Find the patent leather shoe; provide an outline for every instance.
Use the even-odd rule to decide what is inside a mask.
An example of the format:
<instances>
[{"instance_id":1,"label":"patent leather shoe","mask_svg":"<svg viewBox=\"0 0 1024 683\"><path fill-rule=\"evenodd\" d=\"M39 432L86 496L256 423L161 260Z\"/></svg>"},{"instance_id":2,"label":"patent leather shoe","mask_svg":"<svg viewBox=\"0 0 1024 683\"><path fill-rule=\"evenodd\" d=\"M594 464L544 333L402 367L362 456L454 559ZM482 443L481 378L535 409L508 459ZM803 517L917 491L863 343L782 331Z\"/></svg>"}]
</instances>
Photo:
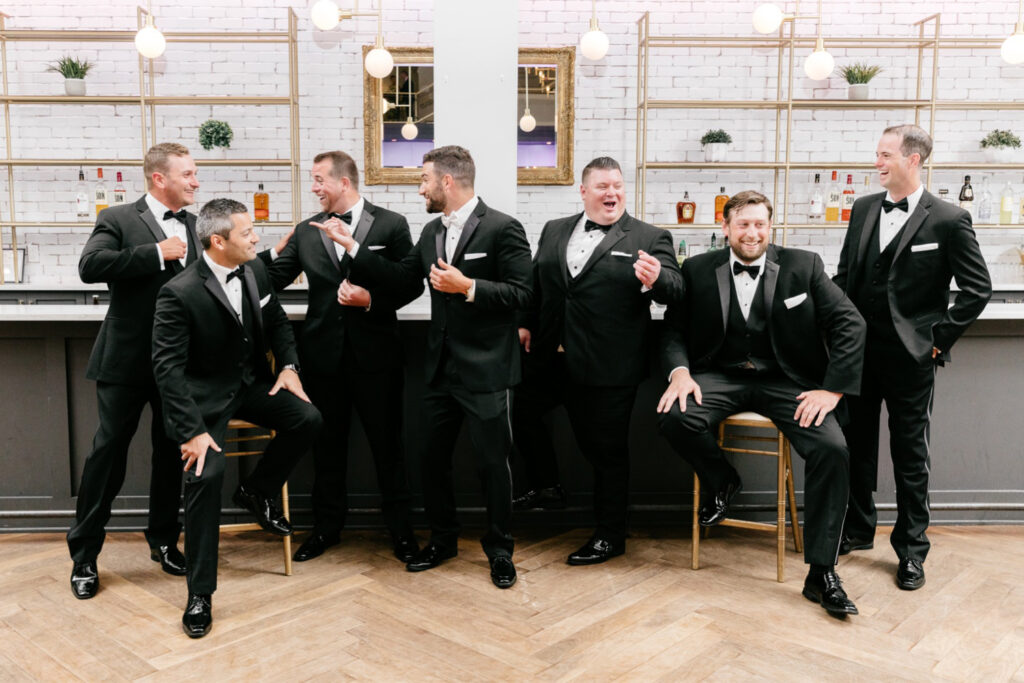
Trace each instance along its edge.
<instances>
[{"instance_id":1,"label":"patent leather shoe","mask_svg":"<svg viewBox=\"0 0 1024 683\"><path fill-rule=\"evenodd\" d=\"M83 562L74 564L70 579L71 589L76 598L81 599L89 599L95 596L98 590L99 584L97 567L95 561Z\"/></svg>"},{"instance_id":2,"label":"patent leather shoe","mask_svg":"<svg viewBox=\"0 0 1024 683\"><path fill-rule=\"evenodd\" d=\"M603 539L593 538L567 557L567 564L577 566L597 564L605 562L612 558L624 554L624 544L615 544Z\"/></svg>"},{"instance_id":3,"label":"patent leather shoe","mask_svg":"<svg viewBox=\"0 0 1024 683\"><path fill-rule=\"evenodd\" d=\"M807 599L818 603L833 617L844 618L848 615L855 615L859 613L853 602L849 599L842 586L842 583L834 569L820 574L809 573L806 577L802 593Z\"/></svg>"},{"instance_id":4,"label":"patent leather shoe","mask_svg":"<svg viewBox=\"0 0 1024 683\"><path fill-rule=\"evenodd\" d=\"M921 587L925 584L925 575L922 562L915 559L906 558L900 560L899 566L896 575L898 587L904 590L915 590Z\"/></svg>"},{"instance_id":5,"label":"patent leather shoe","mask_svg":"<svg viewBox=\"0 0 1024 683\"><path fill-rule=\"evenodd\" d=\"M513 499L513 509L518 511L536 509L552 510L557 509L565 509L567 505L567 495L560 485L537 489L531 489L522 495Z\"/></svg>"},{"instance_id":6,"label":"patent leather shoe","mask_svg":"<svg viewBox=\"0 0 1024 683\"><path fill-rule=\"evenodd\" d=\"M292 527L290 523L277 506L274 500L263 496L240 485L232 497L235 504L253 514L261 528L273 534L281 536L289 536L292 532Z\"/></svg>"},{"instance_id":7,"label":"patent leather shoe","mask_svg":"<svg viewBox=\"0 0 1024 683\"><path fill-rule=\"evenodd\" d=\"M187 606L182 618L183 631L191 638L201 638L209 633L212 623L212 596L190 593Z\"/></svg>"},{"instance_id":8,"label":"patent leather shoe","mask_svg":"<svg viewBox=\"0 0 1024 683\"><path fill-rule=\"evenodd\" d=\"M412 562L415 558L419 551L418 543L414 535L406 537L401 537L394 539L393 546L393 555L400 561L406 563Z\"/></svg>"},{"instance_id":9,"label":"patent leather shoe","mask_svg":"<svg viewBox=\"0 0 1024 683\"><path fill-rule=\"evenodd\" d=\"M838 555L846 555L855 550L868 550L873 548L873 538L862 538L843 534L840 545L839 551Z\"/></svg>"},{"instance_id":10,"label":"patent leather shoe","mask_svg":"<svg viewBox=\"0 0 1024 683\"><path fill-rule=\"evenodd\" d=\"M715 493L711 500L701 507L698 520L701 527L710 527L718 524L727 517L729 507L733 499L742 489L742 483L738 475L734 473L732 478L719 490Z\"/></svg>"},{"instance_id":11,"label":"patent leather shoe","mask_svg":"<svg viewBox=\"0 0 1024 683\"><path fill-rule=\"evenodd\" d=\"M182 576L186 575L186 560L183 554L173 545L168 546L159 546L151 549L151 559L161 565L162 570L166 573L176 576Z\"/></svg>"},{"instance_id":12,"label":"patent leather shoe","mask_svg":"<svg viewBox=\"0 0 1024 683\"><path fill-rule=\"evenodd\" d=\"M491 572L491 579L495 586L501 589L506 589L511 587L517 581L517 575L515 567L510 557L504 556L497 556L490 561Z\"/></svg>"},{"instance_id":13,"label":"patent leather shoe","mask_svg":"<svg viewBox=\"0 0 1024 683\"><path fill-rule=\"evenodd\" d=\"M406 565L407 571L414 572L424 571L438 566L445 560L453 558L457 555L457 550L444 548L431 542L418 552L415 555Z\"/></svg>"},{"instance_id":14,"label":"patent leather shoe","mask_svg":"<svg viewBox=\"0 0 1024 683\"><path fill-rule=\"evenodd\" d=\"M329 548L339 543L340 539L338 534L324 534L317 532L313 532L293 554L293 561L302 562L310 560L320 556Z\"/></svg>"}]
</instances>

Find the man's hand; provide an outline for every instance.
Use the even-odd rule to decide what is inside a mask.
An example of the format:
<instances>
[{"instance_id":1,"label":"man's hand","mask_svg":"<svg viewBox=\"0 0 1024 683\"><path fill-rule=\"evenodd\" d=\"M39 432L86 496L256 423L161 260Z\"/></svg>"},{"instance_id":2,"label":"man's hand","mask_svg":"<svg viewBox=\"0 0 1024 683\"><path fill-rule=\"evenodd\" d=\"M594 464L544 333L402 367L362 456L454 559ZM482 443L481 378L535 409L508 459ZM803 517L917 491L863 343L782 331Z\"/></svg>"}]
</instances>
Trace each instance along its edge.
<instances>
[{"instance_id":1,"label":"man's hand","mask_svg":"<svg viewBox=\"0 0 1024 683\"><path fill-rule=\"evenodd\" d=\"M530 330L526 328L522 327L518 328L519 342L523 346L524 350L529 354L531 346L531 334Z\"/></svg>"},{"instance_id":2,"label":"man's hand","mask_svg":"<svg viewBox=\"0 0 1024 683\"><path fill-rule=\"evenodd\" d=\"M280 255L288 244L294 233L294 226L287 234L283 236L275 246L274 250L277 255Z\"/></svg>"},{"instance_id":3,"label":"man's hand","mask_svg":"<svg viewBox=\"0 0 1024 683\"><path fill-rule=\"evenodd\" d=\"M674 371L671 377L670 384L660 399L657 409L658 413L669 413L674 402L678 401L681 412L685 412L686 408L687 397L692 394L697 405L702 405L702 394L699 386L692 378L688 370L683 367Z\"/></svg>"},{"instance_id":4,"label":"man's hand","mask_svg":"<svg viewBox=\"0 0 1024 683\"><path fill-rule=\"evenodd\" d=\"M443 259L439 258L437 267L432 264L429 277L431 286L437 290L446 293L459 293L468 295L473 280L464 276L460 270L449 264L445 263Z\"/></svg>"},{"instance_id":5,"label":"man's hand","mask_svg":"<svg viewBox=\"0 0 1024 683\"><path fill-rule=\"evenodd\" d=\"M204 468L206 452L211 448L220 453L222 449L217 445L208 432L204 432L194 437L180 446L180 450L182 454L181 459L185 461L184 471L188 471L196 463L195 475L200 476Z\"/></svg>"},{"instance_id":6,"label":"man's hand","mask_svg":"<svg viewBox=\"0 0 1024 683\"><path fill-rule=\"evenodd\" d=\"M355 243L355 242L346 224L336 217L332 217L323 223L312 221L309 224L320 229L333 241L341 245L347 252Z\"/></svg>"},{"instance_id":7,"label":"man's hand","mask_svg":"<svg viewBox=\"0 0 1024 683\"><path fill-rule=\"evenodd\" d=\"M936 347L933 347L932 352L932 359L934 359L942 353L942 351Z\"/></svg>"},{"instance_id":8,"label":"man's hand","mask_svg":"<svg viewBox=\"0 0 1024 683\"><path fill-rule=\"evenodd\" d=\"M844 394L821 390L811 390L799 394L796 398L801 401L794 415L794 420L798 420L801 427L809 427L813 421L815 426L820 426L828 413L834 409Z\"/></svg>"},{"instance_id":9,"label":"man's hand","mask_svg":"<svg viewBox=\"0 0 1024 683\"><path fill-rule=\"evenodd\" d=\"M293 369L284 369L279 374L275 383L267 395L274 396L283 388L307 403L312 403L305 393L298 375Z\"/></svg>"},{"instance_id":10,"label":"man's hand","mask_svg":"<svg viewBox=\"0 0 1024 683\"><path fill-rule=\"evenodd\" d=\"M348 279L344 279L340 285L338 291L338 303L344 306L350 306L364 308L368 308L371 304L371 297L369 291L362 287L352 284Z\"/></svg>"},{"instance_id":11,"label":"man's hand","mask_svg":"<svg viewBox=\"0 0 1024 683\"><path fill-rule=\"evenodd\" d=\"M634 269L636 276L645 287L652 289L660 274L661 270L661 263L654 257L642 250L638 250L639 257L634 263Z\"/></svg>"},{"instance_id":12,"label":"man's hand","mask_svg":"<svg viewBox=\"0 0 1024 683\"><path fill-rule=\"evenodd\" d=\"M187 252L187 245L178 236L173 236L157 243L164 261L169 261L178 260L186 256Z\"/></svg>"}]
</instances>

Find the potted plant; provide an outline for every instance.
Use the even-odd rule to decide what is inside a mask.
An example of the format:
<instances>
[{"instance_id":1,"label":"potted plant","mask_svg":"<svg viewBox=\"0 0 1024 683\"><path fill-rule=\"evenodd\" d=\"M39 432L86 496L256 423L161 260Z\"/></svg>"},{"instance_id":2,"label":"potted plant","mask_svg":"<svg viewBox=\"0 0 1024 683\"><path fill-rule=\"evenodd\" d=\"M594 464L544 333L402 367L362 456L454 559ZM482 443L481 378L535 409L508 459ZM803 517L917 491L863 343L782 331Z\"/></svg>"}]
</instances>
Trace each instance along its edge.
<instances>
[{"instance_id":1,"label":"potted plant","mask_svg":"<svg viewBox=\"0 0 1024 683\"><path fill-rule=\"evenodd\" d=\"M704 150L705 157L705 161L710 162L720 162L725 160L728 145L732 143L732 139L730 135L722 129L716 129L714 130L708 130L702 137L700 142Z\"/></svg>"},{"instance_id":2,"label":"potted plant","mask_svg":"<svg viewBox=\"0 0 1024 683\"><path fill-rule=\"evenodd\" d=\"M848 99L853 100L867 100L869 93L868 83L877 75L882 71L882 67L875 65L869 65L865 63L855 63L841 68L842 74L849 85L848 94Z\"/></svg>"},{"instance_id":3,"label":"potted plant","mask_svg":"<svg viewBox=\"0 0 1024 683\"><path fill-rule=\"evenodd\" d=\"M219 149L219 154L223 157L228 149L233 138L233 132L230 126L227 122L210 119L201 124L198 131L200 145L206 150Z\"/></svg>"},{"instance_id":4,"label":"potted plant","mask_svg":"<svg viewBox=\"0 0 1024 683\"><path fill-rule=\"evenodd\" d=\"M84 79L87 74L95 65L86 60L82 60L69 56L63 56L55 63L48 66L47 72L59 73L65 77L65 94L73 96L83 96L87 93Z\"/></svg>"},{"instance_id":5,"label":"potted plant","mask_svg":"<svg viewBox=\"0 0 1024 683\"><path fill-rule=\"evenodd\" d=\"M1021 139L1011 131L997 129L992 131L981 140L980 145L985 150L986 160L991 163L1013 163L1017 151L1021 146Z\"/></svg>"}]
</instances>

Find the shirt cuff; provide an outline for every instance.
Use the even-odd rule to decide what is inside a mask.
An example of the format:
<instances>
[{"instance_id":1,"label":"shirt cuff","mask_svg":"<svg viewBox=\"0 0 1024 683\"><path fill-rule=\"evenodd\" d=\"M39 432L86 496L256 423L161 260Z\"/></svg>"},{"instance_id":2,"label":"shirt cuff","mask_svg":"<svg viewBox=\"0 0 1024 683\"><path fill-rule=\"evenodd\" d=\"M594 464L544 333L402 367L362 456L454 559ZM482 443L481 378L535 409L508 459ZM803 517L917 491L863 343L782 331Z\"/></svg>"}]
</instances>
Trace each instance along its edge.
<instances>
[{"instance_id":1,"label":"shirt cuff","mask_svg":"<svg viewBox=\"0 0 1024 683\"><path fill-rule=\"evenodd\" d=\"M276 261L279 256L278 252L277 252L275 247L271 247L268 251L270 252L271 262Z\"/></svg>"},{"instance_id":2,"label":"shirt cuff","mask_svg":"<svg viewBox=\"0 0 1024 683\"><path fill-rule=\"evenodd\" d=\"M157 243L157 248L156 252L158 257L161 271L165 270L165 263L161 249Z\"/></svg>"},{"instance_id":3,"label":"shirt cuff","mask_svg":"<svg viewBox=\"0 0 1024 683\"><path fill-rule=\"evenodd\" d=\"M466 295L466 301L471 303L474 302L476 289L476 281L475 279L471 281L471 285Z\"/></svg>"},{"instance_id":4,"label":"shirt cuff","mask_svg":"<svg viewBox=\"0 0 1024 683\"><path fill-rule=\"evenodd\" d=\"M668 376L668 381L671 382L672 380L673 375L679 370L685 370L689 371L687 366L678 366L671 371Z\"/></svg>"},{"instance_id":5,"label":"shirt cuff","mask_svg":"<svg viewBox=\"0 0 1024 683\"><path fill-rule=\"evenodd\" d=\"M641 289L641 293L644 294L650 291L652 291L653 288L646 285L643 285Z\"/></svg>"},{"instance_id":6,"label":"shirt cuff","mask_svg":"<svg viewBox=\"0 0 1024 683\"><path fill-rule=\"evenodd\" d=\"M348 249L347 252L350 257L354 259L358 252L360 245L358 242L354 242L351 248Z\"/></svg>"}]
</instances>

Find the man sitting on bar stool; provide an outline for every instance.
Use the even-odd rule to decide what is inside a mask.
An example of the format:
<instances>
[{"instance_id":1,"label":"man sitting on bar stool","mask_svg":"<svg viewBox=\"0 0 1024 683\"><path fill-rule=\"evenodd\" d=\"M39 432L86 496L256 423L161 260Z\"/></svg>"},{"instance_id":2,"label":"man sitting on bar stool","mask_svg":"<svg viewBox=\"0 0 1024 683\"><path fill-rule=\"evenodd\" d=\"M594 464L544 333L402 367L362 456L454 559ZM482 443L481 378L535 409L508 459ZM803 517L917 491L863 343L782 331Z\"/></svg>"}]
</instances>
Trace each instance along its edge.
<instances>
[{"instance_id":1,"label":"man sitting on bar stool","mask_svg":"<svg viewBox=\"0 0 1024 683\"><path fill-rule=\"evenodd\" d=\"M291 325L277 299L262 261L254 260L258 239L245 205L231 199L213 199L201 209L196 229L205 254L164 286L157 297L153 331L153 369L163 403L167 434L180 445L185 472L185 547L189 600L182 620L185 633L194 639L208 634L212 621L211 597L216 587L222 484L225 462L222 450L229 420L236 416L277 431L252 474L240 484L233 497L234 503L254 514L262 529L281 536L291 535L291 527L274 500L297 461L310 447L322 426L321 416L304 393L298 374L297 354ZM266 357L271 350L281 370L275 380Z\"/></svg>"},{"instance_id":2,"label":"man sitting on bar stool","mask_svg":"<svg viewBox=\"0 0 1024 683\"><path fill-rule=\"evenodd\" d=\"M729 505L742 486L738 473L726 460L715 438L720 421L743 410L753 410L772 420L805 460L805 561L810 564L802 595L820 604L830 615L842 618L858 611L843 589L835 568L849 488L849 453L834 411L843 395L856 392L860 385L866 326L852 303L825 274L822 260L814 253L770 245L772 206L766 196L751 190L733 196L724 207L723 231L730 247L687 259L683 265L684 292L682 301L667 308L662 357L670 382L658 405L662 434L693 467L709 496L698 517L702 527L715 526L727 516Z\"/></svg>"}]
</instances>

